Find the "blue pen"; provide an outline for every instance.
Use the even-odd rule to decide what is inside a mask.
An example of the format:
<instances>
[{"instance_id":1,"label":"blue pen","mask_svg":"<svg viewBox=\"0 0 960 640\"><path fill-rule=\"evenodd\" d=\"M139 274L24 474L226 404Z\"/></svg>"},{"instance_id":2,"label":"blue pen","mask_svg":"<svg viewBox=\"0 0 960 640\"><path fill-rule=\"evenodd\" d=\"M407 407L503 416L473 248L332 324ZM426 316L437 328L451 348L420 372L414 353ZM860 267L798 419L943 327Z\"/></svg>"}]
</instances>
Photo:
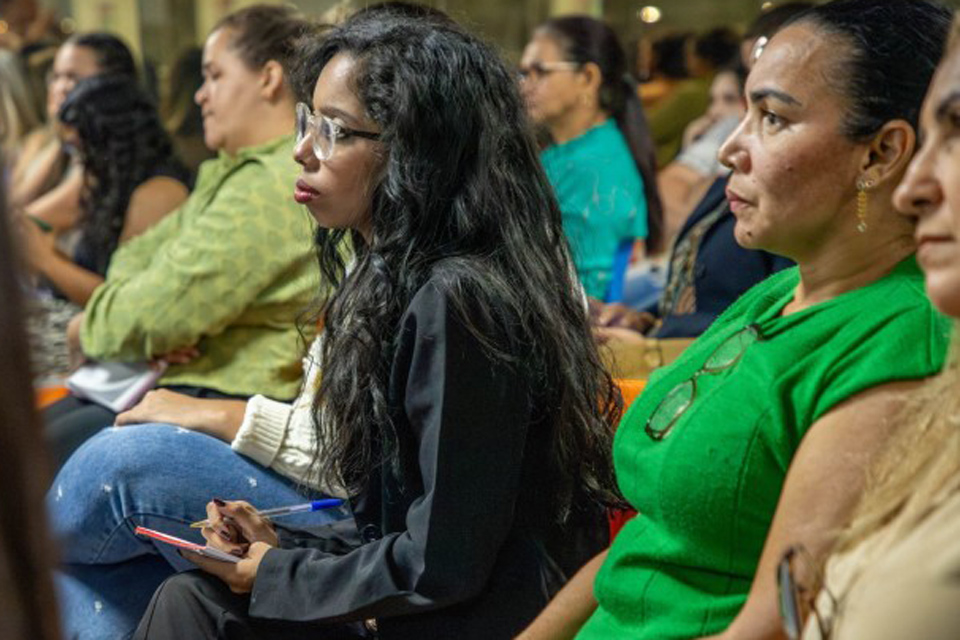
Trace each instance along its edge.
<instances>
[{"instance_id":1,"label":"blue pen","mask_svg":"<svg viewBox=\"0 0 960 640\"><path fill-rule=\"evenodd\" d=\"M315 500L307 503L263 510L257 512L261 517L271 518L298 513L309 512L338 507L344 503L344 499L333 498ZM210 524L208 520L203 520L191 524L190 528L201 528L206 527Z\"/></svg>"}]
</instances>

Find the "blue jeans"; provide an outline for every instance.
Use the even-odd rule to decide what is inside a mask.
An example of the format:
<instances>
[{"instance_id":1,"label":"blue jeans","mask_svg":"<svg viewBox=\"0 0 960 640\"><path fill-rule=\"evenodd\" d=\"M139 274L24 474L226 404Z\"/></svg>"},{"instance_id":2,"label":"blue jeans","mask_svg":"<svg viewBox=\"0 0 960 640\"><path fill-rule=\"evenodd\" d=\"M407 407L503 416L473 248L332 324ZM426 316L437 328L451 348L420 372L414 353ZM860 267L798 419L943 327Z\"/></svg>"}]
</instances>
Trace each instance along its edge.
<instances>
[{"instance_id":1,"label":"blue jeans","mask_svg":"<svg viewBox=\"0 0 960 640\"><path fill-rule=\"evenodd\" d=\"M625 276L622 298L621 302L634 309L643 310L655 305L661 296L666 283L667 273L667 267L646 261L630 268Z\"/></svg>"},{"instance_id":2,"label":"blue jeans","mask_svg":"<svg viewBox=\"0 0 960 640\"><path fill-rule=\"evenodd\" d=\"M245 500L260 508L296 504L318 496L314 492L304 491L296 483L234 452L229 445L215 438L172 425L150 424L104 429L75 452L59 472L47 496L49 515L63 564L57 578L63 628L67 639L95 640L131 637L157 585L175 572L194 567L170 546L132 533L138 524L202 543L202 536L188 524L206 517L205 504L214 497ZM284 525L319 525L349 516L343 509L284 517Z\"/></svg>"}]
</instances>

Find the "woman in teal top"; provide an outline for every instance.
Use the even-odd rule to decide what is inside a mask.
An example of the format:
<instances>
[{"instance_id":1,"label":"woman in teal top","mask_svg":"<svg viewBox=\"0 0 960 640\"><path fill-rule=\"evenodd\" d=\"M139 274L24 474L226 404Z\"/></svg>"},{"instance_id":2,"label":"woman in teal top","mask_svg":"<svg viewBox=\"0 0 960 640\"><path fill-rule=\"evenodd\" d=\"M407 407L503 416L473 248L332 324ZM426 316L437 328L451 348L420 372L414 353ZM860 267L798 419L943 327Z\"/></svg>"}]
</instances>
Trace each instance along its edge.
<instances>
[{"instance_id":1,"label":"woman in teal top","mask_svg":"<svg viewBox=\"0 0 960 640\"><path fill-rule=\"evenodd\" d=\"M654 149L639 99L627 78L625 56L613 31L604 23L582 15L552 19L538 28L525 50L521 64L522 89L530 117L548 130L554 143L542 152L542 163L560 205L565 232L572 249L578 274L588 296L606 300L619 247L636 239L645 239L648 251L660 249L662 214L656 187Z\"/></svg>"},{"instance_id":2,"label":"woman in teal top","mask_svg":"<svg viewBox=\"0 0 960 640\"><path fill-rule=\"evenodd\" d=\"M815 556L827 551L834 532L843 526L862 489L866 467L896 426L889 417L911 392L943 366L949 328L923 295L923 279L912 256L914 221L893 211L890 198L914 151L917 114L949 28L949 12L926 2L890 3L883 0L841 0L820 6L777 34L767 46L747 81L748 114L720 151L722 161L732 169L728 192L739 244L791 257L799 267L778 274L749 291L671 366L658 371L620 425L613 453L622 494L640 511L608 549L580 571L522 638L764 639L781 637L774 568L786 548L800 543ZM896 57L904 49L914 52L908 63ZM842 78L860 78L856 86L843 84Z\"/></svg>"}]
</instances>

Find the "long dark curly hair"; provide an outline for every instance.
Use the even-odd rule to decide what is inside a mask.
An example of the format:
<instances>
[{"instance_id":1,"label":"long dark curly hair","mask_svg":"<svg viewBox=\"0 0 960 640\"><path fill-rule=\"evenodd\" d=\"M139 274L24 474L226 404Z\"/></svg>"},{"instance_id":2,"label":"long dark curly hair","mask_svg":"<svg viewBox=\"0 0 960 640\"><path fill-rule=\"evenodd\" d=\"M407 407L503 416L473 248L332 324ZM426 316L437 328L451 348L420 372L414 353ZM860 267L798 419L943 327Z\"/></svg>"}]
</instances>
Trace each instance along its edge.
<instances>
[{"instance_id":1,"label":"long dark curly hair","mask_svg":"<svg viewBox=\"0 0 960 640\"><path fill-rule=\"evenodd\" d=\"M619 392L600 362L560 221L562 217L538 158L538 149L512 74L491 48L452 24L434 19L413 19L397 12L368 12L305 44L293 77L298 96L308 101L322 68L338 53L355 58L354 87L369 116L380 126L386 166L372 193L372 231L369 244L356 232L320 228L316 240L320 266L325 277L339 286L324 308L323 376L315 404L321 477L330 484L342 481L350 492L362 491L372 469L397 470L397 455L386 443L397 441L388 410L387 388L400 318L413 297L443 261L442 285L458 317L495 360L506 363L528 382L537 416L547 427L542 435L553 483L542 495L560 522L585 495L584 503L619 504L611 461L612 427L622 408ZM347 275L340 243L349 232L355 251L355 265Z\"/></svg>"},{"instance_id":2,"label":"long dark curly hair","mask_svg":"<svg viewBox=\"0 0 960 640\"><path fill-rule=\"evenodd\" d=\"M96 273L105 274L112 254L118 245L131 195L137 187L161 170L168 172L172 177L181 178L185 173L174 157L171 142L160 121L155 106L130 76L114 74L89 78L78 83L65 100L58 114L59 122L76 129L84 170L84 189L81 200L82 209L80 251L91 260Z\"/></svg>"}]
</instances>

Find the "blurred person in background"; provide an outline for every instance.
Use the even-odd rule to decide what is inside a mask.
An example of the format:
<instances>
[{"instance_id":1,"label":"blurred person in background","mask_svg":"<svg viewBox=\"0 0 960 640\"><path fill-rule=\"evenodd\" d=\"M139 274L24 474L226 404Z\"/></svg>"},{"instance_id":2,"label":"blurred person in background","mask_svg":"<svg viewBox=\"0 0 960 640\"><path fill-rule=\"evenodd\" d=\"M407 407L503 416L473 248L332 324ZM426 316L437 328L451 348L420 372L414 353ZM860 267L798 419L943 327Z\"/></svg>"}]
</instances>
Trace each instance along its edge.
<instances>
[{"instance_id":1,"label":"blurred person in background","mask_svg":"<svg viewBox=\"0 0 960 640\"><path fill-rule=\"evenodd\" d=\"M0 47L17 52L42 44L59 43L64 37L56 12L52 8L43 6L39 0L1 0L0 5L0 19L7 23L7 29L0 36Z\"/></svg>"},{"instance_id":2,"label":"blurred person in background","mask_svg":"<svg viewBox=\"0 0 960 640\"><path fill-rule=\"evenodd\" d=\"M33 407L33 390L30 384L28 348L24 330L18 255L3 201L0 197L0 337L0 416L0 518L0 638L7 640L55 640L60 637L56 600L50 573L56 553L47 533L45 511L40 507L45 487L48 483L46 457L42 444L38 420Z\"/></svg>"},{"instance_id":3,"label":"blurred person in background","mask_svg":"<svg viewBox=\"0 0 960 640\"><path fill-rule=\"evenodd\" d=\"M646 63L638 93L645 109L651 109L670 97L679 84L690 77L687 67L687 42L693 39L693 33L678 33L664 36L652 42L649 47L649 61L644 61L642 56L646 47L638 47L638 59Z\"/></svg>"},{"instance_id":4,"label":"blurred person in background","mask_svg":"<svg viewBox=\"0 0 960 640\"><path fill-rule=\"evenodd\" d=\"M76 227L79 237L72 256L64 256L57 251L52 236L33 223L25 225L27 241L26 256L31 265L58 294L80 307L84 306L106 275L112 255L121 244L145 232L187 199L188 174L174 156L171 141L161 124L155 107L132 77L121 75L100 75L80 81L63 102L58 115L63 138L76 152L83 168L83 187L80 200L82 213Z\"/></svg>"},{"instance_id":5,"label":"blurred person in background","mask_svg":"<svg viewBox=\"0 0 960 640\"><path fill-rule=\"evenodd\" d=\"M158 383L179 393L197 397L244 398L260 393L280 401L294 398L302 375L302 339L296 319L322 291L311 249L314 221L289 195L289 176L297 171L290 155L295 121L294 99L282 66L294 53L293 41L311 27L294 9L281 6L254 5L221 19L204 46L204 83L195 95L204 115L204 141L221 154L203 165L194 190L184 204L145 233L123 244L113 255L104 283L94 291L83 312L68 325L68 342L89 360L143 362L162 358L171 364ZM72 395L46 409L44 416L56 464L62 464L73 450L99 430L114 423L115 412Z\"/></svg>"},{"instance_id":6,"label":"blurred person in background","mask_svg":"<svg viewBox=\"0 0 960 640\"><path fill-rule=\"evenodd\" d=\"M75 35L66 41L58 50L48 79L47 102L47 125L29 134L12 174L10 200L13 206L42 221L59 235L67 232L75 226L82 213L80 202L83 185L83 172L78 160L60 138L57 122L57 115L65 98L79 80L101 74L117 74L137 78L136 65L128 47L117 37L108 33L94 32Z\"/></svg>"},{"instance_id":7,"label":"blurred person in background","mask_svg":"<svg viewBox=\"0 0 960 640\"><path fill-rule=\"evenodd\" d=\"M70 362L66 341L66 329L71 318L81 311L97 287L103 283L113 254L120 245L144 232L184 202L188 195L188 173L174 156L170 139L161 124L155 107L132 77L124 75L99 75L80 81L65 99L58 114L62 139L74 148L83 171L83 184L80 201L81 215L74 228L77 238L69 255L57 247L54 233L42 229L37 220L29 217L21 225L27 262L40 280L40 287L30 301L34 312L29 323L34 355L34 373L41 384L52 383L68 374Z\"/></svg>"},{"instance_id":8,"label":"blurred person in background","mask_svg":"<svg viewBox=\"0 0 960 640\"><path fill-rule=\"evenodd\" d=\"M657 167L666 167L678 154L682 144L685 129L693 121L704 114L709 105L711 84L714 76L720 69L731 66L738 56L740 38L728 28L720 27L711 30L686 43L686 65L690 78L677 85L668 99L659 102L647 112L648 123L656 148Z\"/></svg>"},{"instance_id":9,"label":"blurred person in background","mask_svg":"<svg viewBox=\"0 0 960 640\"><path fill-rule=\"evenodd\" d=\"M16 162L27 135L39 125L40 121L33 108L21 61L18 55L6 50L0 50L0 148L3 154L5 167L9 167ZM5 173L4 190L9 191L9 174Z\"/></svg>"},{"instance_id":10,"label":"blurred person in background","mask_svg":"<svg viewBox=\"0 0 960 640\"><path fill-rule=\"evenodd\" d=\"M728 173L728 169L721 164L717 156L723 142L736 127L746 110L746 103L743 93L746 71L739 67L721 70L715 75L710 90L710 103L706 113L691 123L685 131L683 148L677 158L658 173L658 185L664 207L665 221L665 234L671 244L687 217L717 178Z\"/></svg>"},{"instance_id":11,"label":"blurred person in background","mask_svg":"<svg viewBox=\"0 0 960 640\"><path fill-rule=\"evenodd\" d=\"M625 54L610 26L587 16L569 16L552 19L539 27L525 49L520 66L522 92L532 121L547 128L552 142L541 154L542 163L556 194L564 219L564 229L571 246L578 275L588 297L605 300L611 285L616 253L626 243L630 249L635 240L643 240L648 251L658 251L662 237L662 213L656 185L653 147L635 88L627 77Z\"/></svg>"}]
</instances>

